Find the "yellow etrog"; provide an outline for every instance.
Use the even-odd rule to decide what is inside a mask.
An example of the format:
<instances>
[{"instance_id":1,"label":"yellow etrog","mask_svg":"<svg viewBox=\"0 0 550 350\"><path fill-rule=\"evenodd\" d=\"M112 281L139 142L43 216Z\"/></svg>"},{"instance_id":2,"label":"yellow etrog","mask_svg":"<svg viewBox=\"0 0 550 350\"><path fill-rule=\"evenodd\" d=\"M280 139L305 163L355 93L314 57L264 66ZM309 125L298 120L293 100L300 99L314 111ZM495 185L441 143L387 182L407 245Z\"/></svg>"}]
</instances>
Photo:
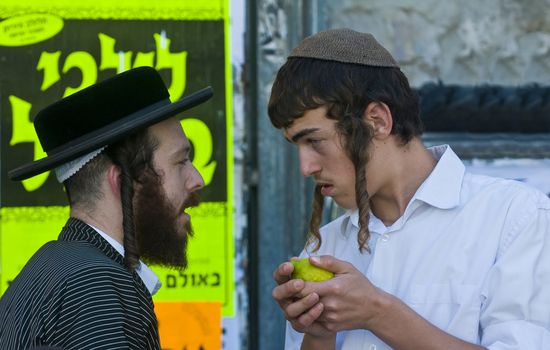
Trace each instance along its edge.
<instances>
[{"instance_id":1,"label":"yellow etrog","mask_svg":"<svg viewBox=\"0 0 550 350\"><path fill-rule=\"evenodd\" d=\"M301 279L305 281L312 282L319 282L324 281L333 277L333 273L318 267L311 265L308 258L302 258L304 259L290 261L294 265L294 269L291 275L291 279Z\"/></svg>"}]
</instances>

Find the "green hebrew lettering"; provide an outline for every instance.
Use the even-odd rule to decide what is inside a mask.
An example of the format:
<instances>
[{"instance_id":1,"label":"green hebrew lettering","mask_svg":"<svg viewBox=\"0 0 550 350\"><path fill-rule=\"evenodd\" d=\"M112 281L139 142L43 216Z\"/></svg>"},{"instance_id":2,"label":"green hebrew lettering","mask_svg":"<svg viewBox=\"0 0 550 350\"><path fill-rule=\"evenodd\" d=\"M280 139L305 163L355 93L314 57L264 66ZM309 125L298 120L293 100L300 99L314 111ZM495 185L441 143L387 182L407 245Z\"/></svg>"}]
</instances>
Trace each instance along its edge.
<instances>
[{"instance_id":1,"label":"green hebrew lettering","mask_svg":"<svg viewBox=\"0 0 550 350\"><path fill-rule=\"evenodd\" d=\"M44 74L42 83L41 87L41 91L44 91L50 87L60 79L58 64L61 53L61 51L57 51L52 53L46 52L42 52L37 66L37 71L43 70Z\"/></svg>"},{"instance_id":2,"label":"green hebrew lettering","mask_svg":"<svg viewBox=\"0 0 550 350\"><path fill-rule=\"evenodd\" d=\"M207 125L201 120L193 118L186 118L181 121L181 123L186 135L194 147L194 155L193 164L202 176L206 185L211 183L216 166L216 161L211 161L213 150L213 144L212 135Z\"/></svg>"},{"instance_id":3,"label":"green hebrew lettering","mask_svg":"<svg viewBox=\"0 0 550 350\"><path fill-rule=\"evenodd\" d=\"M97 69L95 60L92 55L86 52L82 51L77 51L70 54L67 58L63 67L63 73L67 73L71 69L76 68L80 70L82 74L82 80L80 86L76 87L77 88L67 87L65 90L63 97L68 96L80 90L93 84L97 81Z\"/></svg>"},{"instance_id":4,"label":"green hebrew lettering","mask_svg":"<svg viewBox=\"0 0 550 350\"><path fill-rule=\"evenodd\" d=\"M42 149L40 143L37 138L33 125L29 118L30 112L32 106L30 103L10 94L9 99L12 108L13 116L13 130L9 145L13 146L20 143L33 143L34 147L34 152L33 159L36 160L45 157L46 153ZM22 181L22 183L26 191L31 192L37 190L44 184L48 177L50 172L49 171Z\"/></svg>"},{"instance_id":5,"label":"green hebrew lettering","mask_svg":"<svg viewBox=\"0 0 550 350\"><path fill-rule=\"evenodd\" d=\"M108 69L116 69L118 73L122 72L130 68L131 64L132 52L130 51L125 52L121 51L116 53L115 48L116 40L108 35L101 33L98 34L100 45L100 53L101 51L100 64L99 69L102 71ZM150 65L152 66L152 60Z\"/></svg>"},{"instance_id":6,"label":"green hebrew lettering","mask_svg":"<svg viewBox=\"0 0 550 350\"><path fill-rule=\"evenodd\" d=\"M155 53L153 52L138 52L136 56L136 58L133 64L134 69L136 67L146 66L153 67L154 65L154 59Z\"/></svg>"},{"instance_id":7,"label":"green hebrew lettering","mask_svg":"<svg viewBox=\"0 0 550 350\"><path fill-rule=\"evenodd\" d=\"M170 48L171 40L162 35L155 33L154 35L157 51L157 61L156 68L157 70L166 69L171 69L171 84L169 88L170 97L172 101L176 101L180 99L185 90L186 82L186 67L187 51L183 51L176 53L171 53Z\"/></svg>"}]
</instances>

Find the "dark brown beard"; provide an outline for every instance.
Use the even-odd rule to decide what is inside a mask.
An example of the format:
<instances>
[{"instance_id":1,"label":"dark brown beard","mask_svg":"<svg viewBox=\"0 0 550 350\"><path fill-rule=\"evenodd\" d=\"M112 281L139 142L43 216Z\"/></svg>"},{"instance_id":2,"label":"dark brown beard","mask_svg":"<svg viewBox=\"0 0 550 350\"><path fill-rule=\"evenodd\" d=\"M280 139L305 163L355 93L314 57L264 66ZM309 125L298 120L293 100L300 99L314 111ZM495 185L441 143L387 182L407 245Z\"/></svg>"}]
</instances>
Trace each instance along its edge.
<instances>
[{"instance_id":1,"label":"dark brown beard","mask_svg":"<svg viewBox=\"0 0 550 350\"><path fill-rule=\"evenodd\" d=\"M177 220L178 216L185 208L198 205L200 201L198 193L191 193L181 208L177 210L167 199L158 177L149 176L136 192L135 197L135 213L134 218L136 239L140 257L146 264L153 264L183 270L187 267L188 262L186 253L188 237L193 235L193 229L189 220L183 228L178 227Z\"/></svg>"}]
</instances>

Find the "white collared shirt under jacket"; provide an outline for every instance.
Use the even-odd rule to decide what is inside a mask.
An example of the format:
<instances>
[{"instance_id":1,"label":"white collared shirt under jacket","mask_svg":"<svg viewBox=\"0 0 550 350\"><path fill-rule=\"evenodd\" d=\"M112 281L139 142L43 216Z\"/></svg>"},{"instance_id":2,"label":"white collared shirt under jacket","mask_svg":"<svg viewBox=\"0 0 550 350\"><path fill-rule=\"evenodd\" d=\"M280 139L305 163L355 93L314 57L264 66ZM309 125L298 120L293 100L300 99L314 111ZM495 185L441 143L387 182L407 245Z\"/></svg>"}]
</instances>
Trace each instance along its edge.
<instances>
[{"instance_id":1,"label":"white collared shirt under jacket","mask_svg":"<svg viewBox=\"0 0 550 350\"><path fill-rule=\"evenodd\" d=\"M369 228L374 246L372 254L359 252L357 243L358 221L357 210L350 211L322 228L322 246L315 255L331 255L351 263L376 286L396 296L427 320L444 331L469 342L479 344L493 350L550 350L550 200L542 193L519 182L466 173L464 165L448 146L437 146L430 150L439 163L413 196L402 217L388 228L371 213ZM337 333L337 350L375 350L392 349L368 330L351 330ZM299 349L303 335L294 331L287 321L285 349Z\"/></svg>"},{"instance_id":2,"label":"white collared shirt under jacket","mask_svg":"<svg viewBox=\"0 0 550 350\"><path fill-rule=\"evenodd\" d=\"M144 283L151 295L154 295L161 288L162 284L157 276L146 264L139 260L139 264L136 269L136 271ZM121 244L108 234L96 227L92 225L88 224L90 226L102 236L117 252L123 256L125 256L124 246Z\"/></svg>"}]
</instances>

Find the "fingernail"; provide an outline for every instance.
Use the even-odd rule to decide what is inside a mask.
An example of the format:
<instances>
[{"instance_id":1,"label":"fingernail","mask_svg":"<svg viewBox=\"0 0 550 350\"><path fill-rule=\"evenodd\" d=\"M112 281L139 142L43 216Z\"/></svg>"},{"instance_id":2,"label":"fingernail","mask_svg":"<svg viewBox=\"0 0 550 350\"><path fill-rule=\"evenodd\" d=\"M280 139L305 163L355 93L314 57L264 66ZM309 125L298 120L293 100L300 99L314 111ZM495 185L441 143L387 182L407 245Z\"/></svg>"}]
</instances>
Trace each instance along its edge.
<instances>
[{"instance_id":1,"label":"fingernail","mask_svg":"<svg viewBox=\"0 0 550 350\"><path fill-rule=\"evenodd\" d=\"M315 263L320 263L320 261L319 257L318 257L314 256L316 257L311 257L310 260Z\"/></svg>"},{"instance_id":2,"label":"fingernail","mask_svg":"<svg viewBox=\"0 0 550 350\"><path fill-rule=\"evenodd\" d=\"M300 280L296 280L295 282L294 280L293 287L296 289L300 289L302 287L302 283L304 283Z\"/></svg>"}]
</instances>

